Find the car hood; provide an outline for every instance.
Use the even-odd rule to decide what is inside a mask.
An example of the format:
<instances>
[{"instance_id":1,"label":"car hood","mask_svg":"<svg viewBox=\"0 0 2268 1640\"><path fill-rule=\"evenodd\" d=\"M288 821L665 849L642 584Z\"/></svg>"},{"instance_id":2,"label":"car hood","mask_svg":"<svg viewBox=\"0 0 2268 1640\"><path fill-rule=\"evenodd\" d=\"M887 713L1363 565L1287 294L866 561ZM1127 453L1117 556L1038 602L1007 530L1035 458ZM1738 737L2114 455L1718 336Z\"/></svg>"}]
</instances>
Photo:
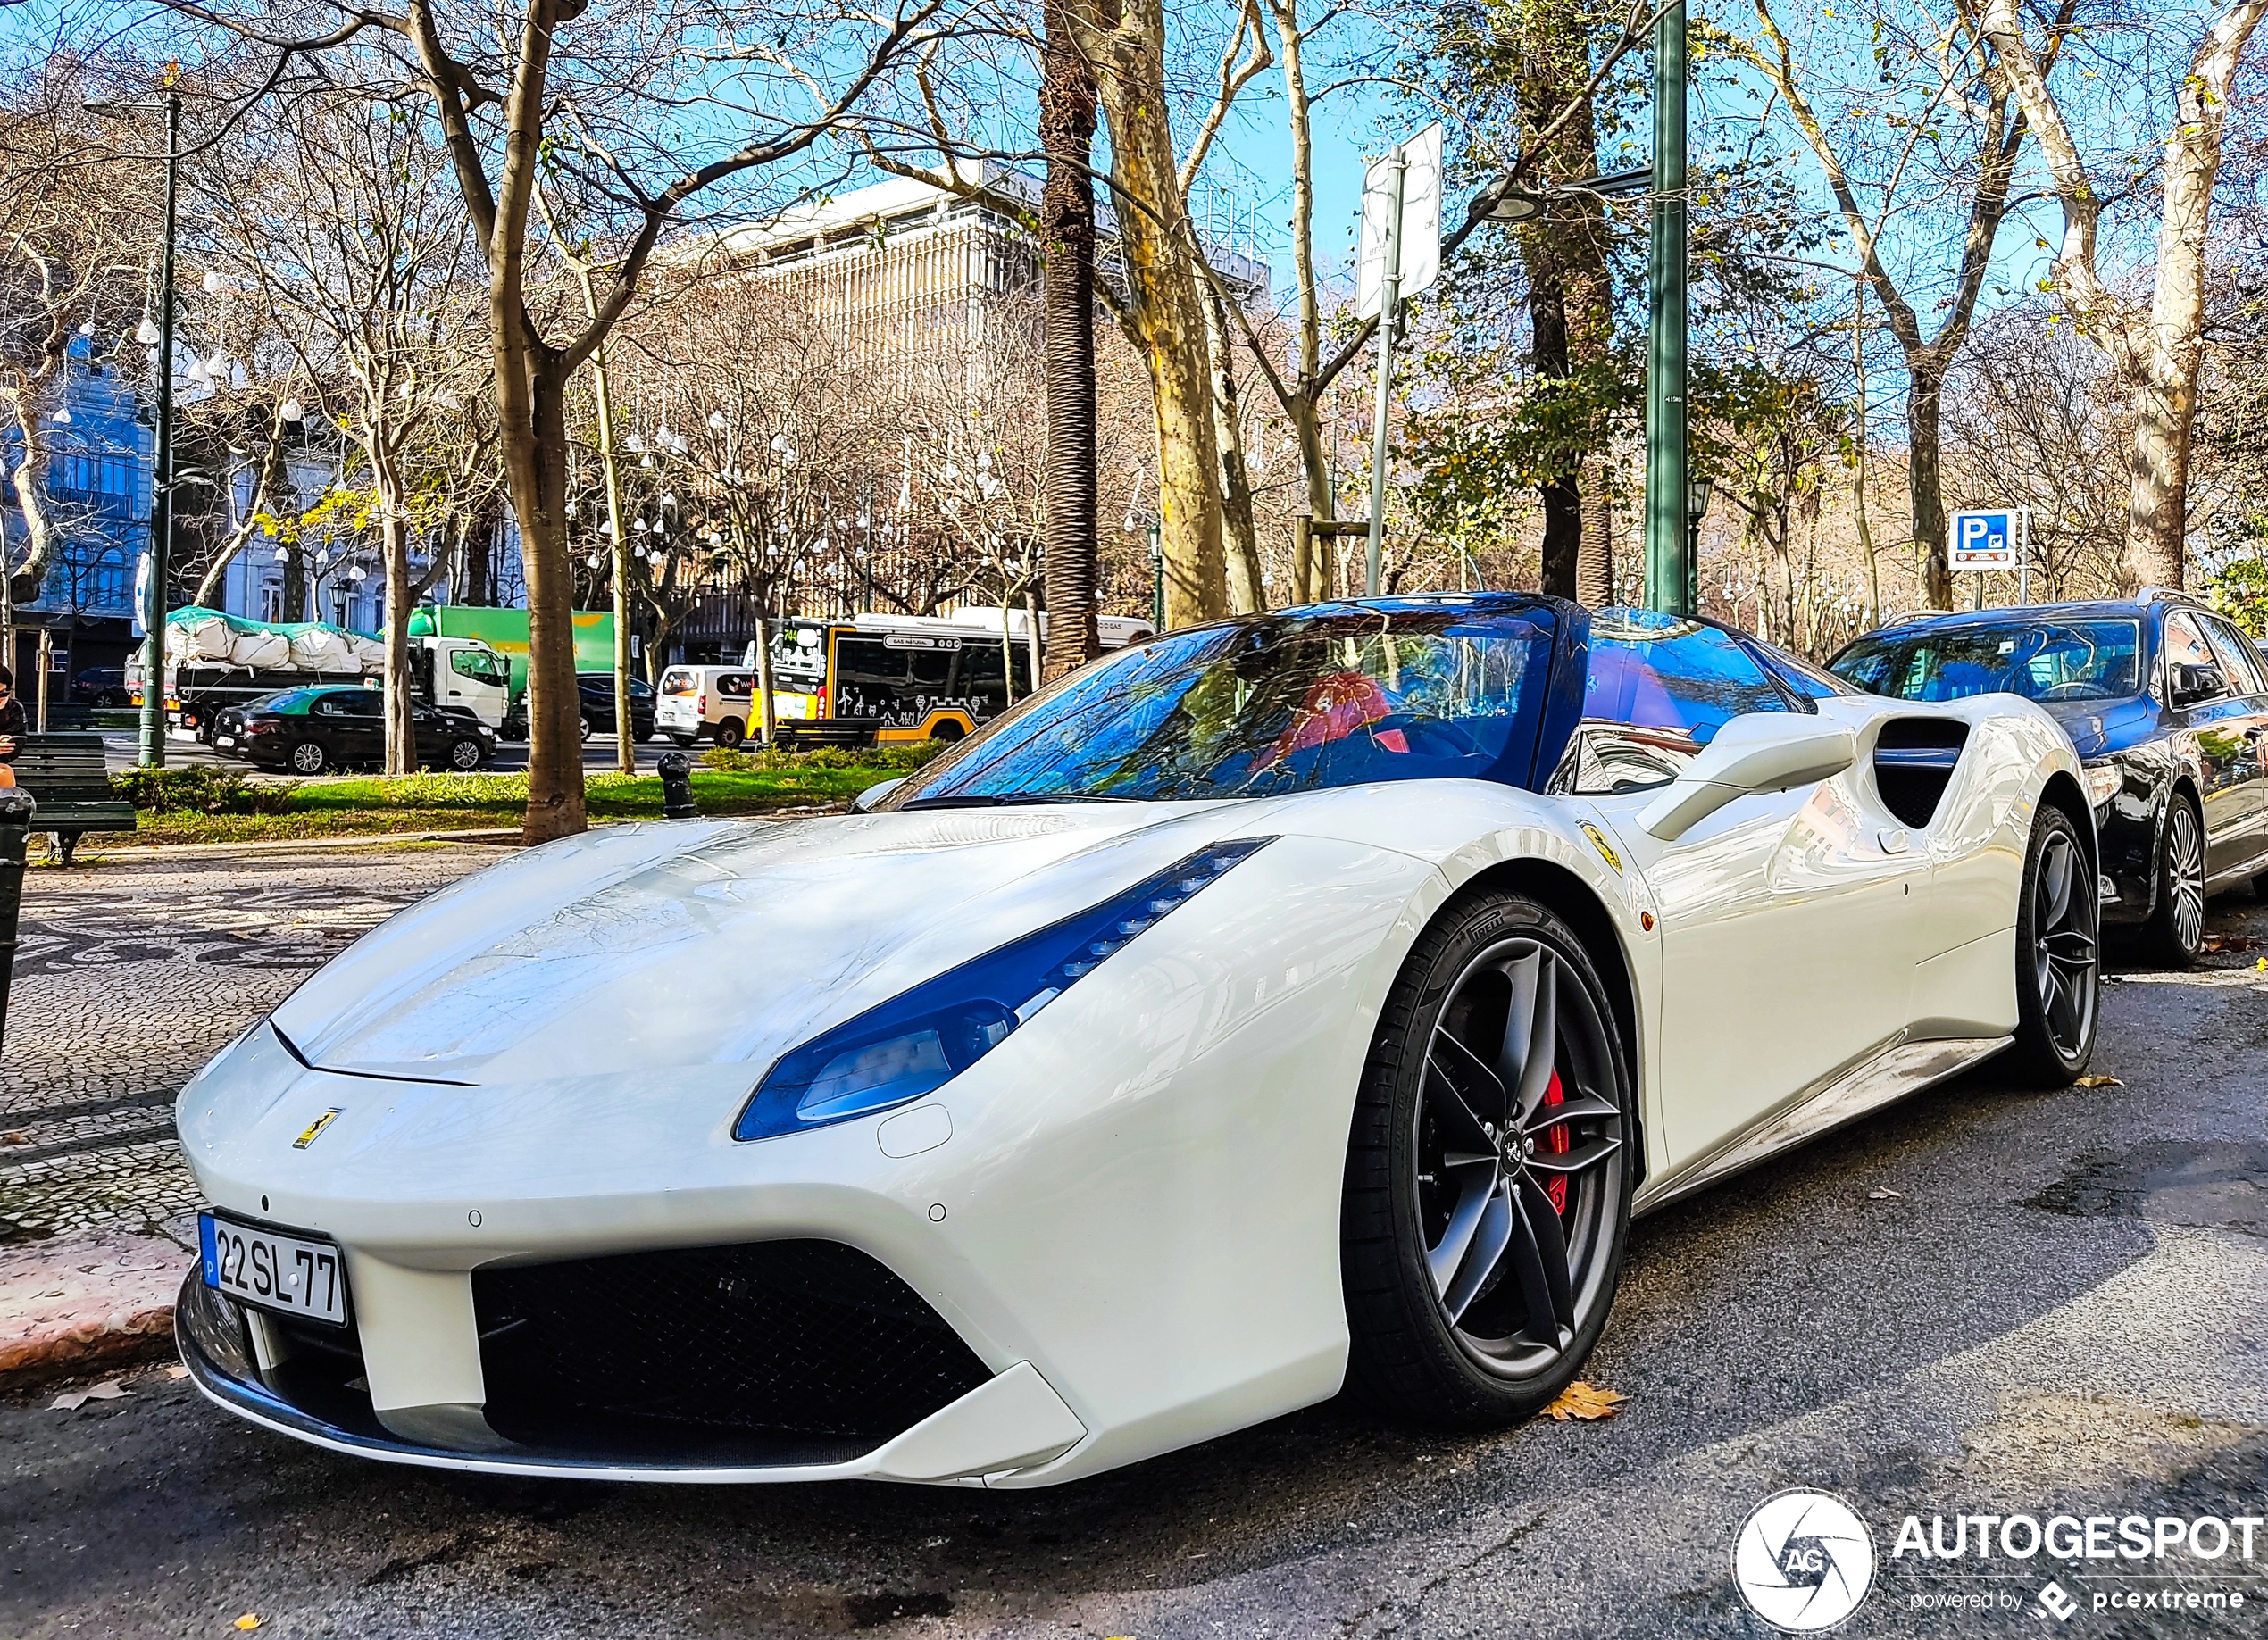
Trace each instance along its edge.
<instances>
[{"instance_id":1,"label":"car hood","mask_svg":"<svg viewBox=\"0 0 2268 1640\"><path fill-rule=\"evenodd\" d=\"M1216 838L1248 828L1246 803L1096 803L814 818L786 822L665 822L610 828L532 850L443 890L392 918L310 978L273 1015L273 1024L304 1061L326 1070L479 1085L770 1060L810 1036L955 964L1104 898Z\"/></svg>"},{"instance_id":2,"label":"car hood","mask_svg":"<svg viewBox=\"0 0 2268 1640\"><path fill-rule=\"evenodd\" d=\"M2092 759L2121 750L2155 731L2157 715L2155 703L2148 696L2139 695L2107 701L2045 701L2039 703L2064 728L2081 759Z\"/></svg>"}]
</instances>

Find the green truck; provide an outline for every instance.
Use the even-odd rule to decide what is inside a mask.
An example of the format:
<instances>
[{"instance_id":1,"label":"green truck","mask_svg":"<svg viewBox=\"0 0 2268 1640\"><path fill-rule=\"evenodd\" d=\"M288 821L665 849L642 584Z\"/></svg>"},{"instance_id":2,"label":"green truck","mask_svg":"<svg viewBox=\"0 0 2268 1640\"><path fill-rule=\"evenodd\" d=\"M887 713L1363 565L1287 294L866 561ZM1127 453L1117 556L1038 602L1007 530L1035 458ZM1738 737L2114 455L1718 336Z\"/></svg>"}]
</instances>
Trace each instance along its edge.
<instances>
[{"instance_id":1,"label":"green truck","mask_svg":"<svg viewBox=\"0 0 2268 1640\"><path fill-rule=\"evenodd\" d=\"M515 703L524 696L529 648L529 612L523 608L496 608L443 604L420 606L410 616L409 633L413 637L429 636L479 639L504 657L511 670L511 685ZM573 612L576 669L579 673L612 672L614 665L614 620L612 612Z\"/></svg>"}]
</instances>

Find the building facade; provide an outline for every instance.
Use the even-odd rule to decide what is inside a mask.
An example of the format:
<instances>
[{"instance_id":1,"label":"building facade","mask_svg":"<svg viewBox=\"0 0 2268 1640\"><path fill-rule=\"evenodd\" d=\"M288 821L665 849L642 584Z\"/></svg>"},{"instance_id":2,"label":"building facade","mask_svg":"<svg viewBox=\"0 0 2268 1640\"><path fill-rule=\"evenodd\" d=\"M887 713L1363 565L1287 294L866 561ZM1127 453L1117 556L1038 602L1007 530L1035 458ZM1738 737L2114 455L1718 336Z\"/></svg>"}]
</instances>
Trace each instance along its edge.
<instances>
[{"instance_id":1,"label":"building facade","mask_svg":"<svg viewBox=\"0 0 2268 1640\"><path fill-rule=\"evenodd\" d=\"M46 511L58 540L38 595L16 607L17 654L10 659L27 701L35 699L38 645L43 629L52 638L51 699L62 699L66 680L80 670L120 665L134 642L136 576L147 545L154 487L154 434L131 384L120 377L115 362L96 358L89 338L79 336L70 345L59 391L43 431L49 453L41 482ZM8 562L21 564L25 555L25 525L12 486L0 499L0 530L4 530ZM22 437L12 428L0 437L0 449L12 473L21 459Z\"/></svg>"}]
</instances>

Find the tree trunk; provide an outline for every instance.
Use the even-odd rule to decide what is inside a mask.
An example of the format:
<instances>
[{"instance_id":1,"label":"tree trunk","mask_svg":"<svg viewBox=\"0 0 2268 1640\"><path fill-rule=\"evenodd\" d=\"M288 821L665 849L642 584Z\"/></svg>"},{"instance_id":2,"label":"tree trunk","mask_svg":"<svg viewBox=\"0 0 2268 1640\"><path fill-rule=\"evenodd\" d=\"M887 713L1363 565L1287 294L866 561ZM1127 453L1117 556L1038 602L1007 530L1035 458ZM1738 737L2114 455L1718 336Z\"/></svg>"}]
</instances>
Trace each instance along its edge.
<instances>
[{"instance_id":1,"label":"tree trunk","mask_svg":"<svg viewBox=\"0 0 2268 1640\"><path fill-rule=\"evenodd\" d=\"M529 732L529 795L522 837L531 845L580 832L587 828L579 695L575 673L572 575L564 526L567 437L564 412L565 384L556 354L522 339L521 348L499 348L500 440L520 529L529 625L527 714ZM517 315L498 333L517 336Z\"/></svg>"},{"instance_id":2,"label":"tree trunk","mask_svg":"<svg viewBox=\"0 0 2268 1640\"><path fill-rule=\"evenodd\" d=\"M1267 607L1250 480L1242 442L1241 413L1224 300L1217 290L1205 292L1209 345L1213 361L1213 401L1215 431L1221 454L1223 507L1223 549L1229 604L1233 613L1251 613Z\"/></svg>"},{"instance_id":3,"label":"tree trunk","mask_svg":"<svg viewBox=\"0 0 2268 1640\"><path fill-rule=\"evenodd\" d=\"M418 767L410 638L407 631L413 595L409 574L405 512L398 494L400 487L389 457L373 464L379 482L381 513L381 546L385 578L386 701L385 765L388 775L408 774Z\"/></svg>"},{"instance_id":4,"label":"tree trunk","mask_svg":"<svg viewBox=\"0 0 2268 1640\"><path fill-rule=\"evenodd\" d=\"M1099 579L1096 394L1093 328L1095 215L1090 157L1096 117L1097 79L1071 25L1070 0L1047 0L1040 123L1047 165L1041 205L1047 438L1044 571L1049 621L1043 679L1047 682L1079 669L1102 653L1096 611Z\"/></svg>"},{"instance_id":5,"label":"tree trunk","mask_svg":"<svg viewBox=\"0 0 2268 1640\"><path fill-rule=\"evenodd\" d=\"M1613 506L1605 458L1593 455L1586 460L1580 472L1581 539L1578 553L1576 579L1578 600L1594 609L1617 603L1613 556Z\"/></svg>"},{"instance_id":6,"label":"tree trunk","mask_svg":"<svg viewBox=\"0 0 2268 1640\"><path fill-rule=\"evenodd\" d=\"M1143 359L1152 384L1159 460L1161 531L1169 628L1214 619L1227 612L1219 453L1213 418L1210 352L1190 228L1180 191L1163 59L1165 29L1162 0L1127 0L1121 23L1103 36L1096 62L1101 102L1109 122L1114 180L1125 199L1117 211L1129 293L1128 333Z\"/></svg>"},{"instance_id":7,"label":"tree trunk","mask_svg":"<svg viewBox=\"0 0 2268 1640\"><path fill-rule=\"evenodd\" d=\"M53 554L54 527L47 510L45 484L48 452L46 434L32 391L28 387L14 395L14 419L19 437L16 461L9 476L24 529L25 555L21 564L11 566L4 537L0 537L0 570L7 574L8 631L0 634L0 645L13 645L13 606L38 598ZM0 650L13 666L13 648Z\"/></svg>"},{"instance_id":8,"label":"tree trunk","mask_svg":"<svg viewBox=\"0 0 2268 1640\"><path fill-rule=\"evenodd\" d=\"M2180 94L2179 120L2164 147L2164 196L2150 314L2134 348L2133 437L2125 576L2135 586L2182 587L2184 580L2188 477L2202 345L2205 241L2213 192L2221 160L2224 104L2199 74L2190 76Z\"/></svg>"},{"instance_id":9,"label":"tree trunk","mask_svg":"<svg viewBox=\"0 0 2268 1640\"><path fill-rule=\"evenodd\" d=\"M1931 609L1952 608L1952 586L1947 545L1947 521L1942 490L1940 416L1943 367L1933 360L1916 367L1909 357L1910 379L1908 396L1909 494L1914 537L1921 557L1923 596Z\"/></svg>"}]
</instances>

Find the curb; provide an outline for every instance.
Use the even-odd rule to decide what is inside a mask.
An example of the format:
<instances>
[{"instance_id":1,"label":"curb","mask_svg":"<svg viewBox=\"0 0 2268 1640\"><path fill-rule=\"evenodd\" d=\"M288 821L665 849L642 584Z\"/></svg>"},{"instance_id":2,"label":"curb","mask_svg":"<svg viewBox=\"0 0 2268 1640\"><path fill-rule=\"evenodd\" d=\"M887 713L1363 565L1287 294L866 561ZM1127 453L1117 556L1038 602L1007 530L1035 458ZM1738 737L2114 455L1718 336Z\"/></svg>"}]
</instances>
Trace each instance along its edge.
<instances>
[{"instance_id":1,"label":"curb","mask_svg":"<svg viewBox=\"0 0 2268 1640\"><path fill-rule=\"evenodd\" d=\"M168 1235L103 1233L0 1245L0 1394L15 1393L56 1380L173 1354L173 1298L197 1255Z\"/></svg>"},{"instance_id":2,"label":"curb","mask_svg":"<svg viewBox=\"0 0 2268 1640\"><path fill-rule=\"evenodd\" d=\"M361 850L393 845L439 843L519 845L522 834L519 827L436 831L367 834L337 837L197 844L144 845L126 844L83 845L83 862L98 858L113 861L331 849Z\"/></svg>"}]
</instances>

